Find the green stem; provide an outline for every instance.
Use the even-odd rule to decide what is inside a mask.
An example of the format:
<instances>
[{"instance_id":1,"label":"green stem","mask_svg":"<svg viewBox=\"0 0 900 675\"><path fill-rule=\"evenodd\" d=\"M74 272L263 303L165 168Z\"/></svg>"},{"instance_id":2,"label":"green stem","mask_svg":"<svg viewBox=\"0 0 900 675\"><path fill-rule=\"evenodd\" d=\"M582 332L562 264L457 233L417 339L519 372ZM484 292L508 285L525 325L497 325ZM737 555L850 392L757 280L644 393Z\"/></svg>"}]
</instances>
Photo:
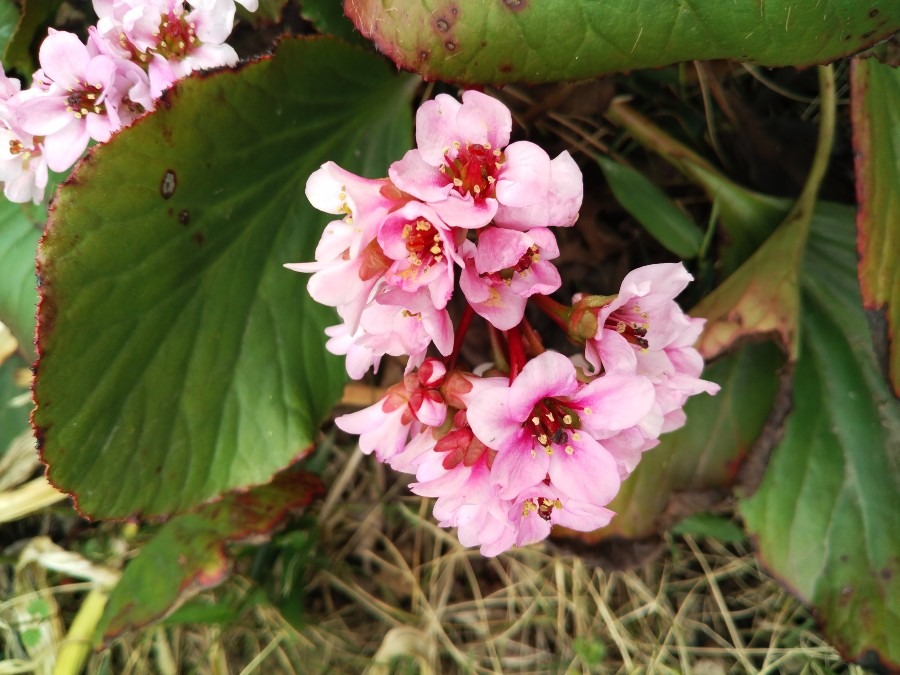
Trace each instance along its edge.
<instances>
[{"instance_id":1,"label":"green stem","mask_svg":"<svg viewBox=\"0 0 900 675\"><path fill-rule=\"evenodd\" d=\"M802 256L812 220L812 216L820 188L828 167L833 148L836 124L836 111L837 103L834 70L832 65L818 66L820 93L820 106L821 114L816 151L802 192L786 218L784 223L795 223L798 228L798 241L795 255L798 261Z\"/></svg>"},{"instance_id":2,"label":"green stem","mask_svg":"<svg viewBox=\"0 0 900 675\"><path fill-rule=\"evenodd\" d=\"M96 589L90 591L84 600L58 653L54 668L53 675L77 675L81 673L92 648L94 633L101 618L108 599L108 592Z\"/></svg>"}]
</instances>

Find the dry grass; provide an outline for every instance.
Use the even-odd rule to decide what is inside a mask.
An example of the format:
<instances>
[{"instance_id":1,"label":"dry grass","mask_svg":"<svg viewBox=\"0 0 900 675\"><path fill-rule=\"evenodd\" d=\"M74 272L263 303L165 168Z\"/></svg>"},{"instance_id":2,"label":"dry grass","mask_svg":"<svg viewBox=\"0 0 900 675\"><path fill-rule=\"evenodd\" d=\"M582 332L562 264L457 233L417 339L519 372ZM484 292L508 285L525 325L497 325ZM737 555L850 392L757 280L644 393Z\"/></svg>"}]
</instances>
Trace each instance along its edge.
<instances>
[{"instance_id":1,"label":"dry grass","mask_svg":"<svg viewBox=\"0 0 900 675\"><path fill-rule=\"evenodd\" d=\"M90 655L86 671L93 673L362 673L691 673L702 675L733 673L802 673L863 672L843 665L837 653L820 637L807 610L762 573L749 551L709 540L669 539L655 558L635 571L603 571L583 558L559 554L553 546L534 546L489 560L459 545L453 533L434 526L428 501L407 495L403 479L356 451L335 449L325 482L332 487L317 511L320 530L319 563L307 589L306 624L296 629L268 604L257 604L232 626L190 625L155 628L118 640L108 649ZM70 625L90 583L60 584L50 571L34 563L7 568L6 597L0 608L5 644L0 672L55 672L53 656L66 642L66 623ZM256 586L240 574L210 598L247 598ZM37 651L21 649L22 633L28 628L41 632ZM42 598L46 616L34 617L34 600ZM288 578L278 566L269 573L273 579Z\"/></svg>"},{"instance_id":2,"label":"dry grass","mask_svg":"<svg viewBox=\"0 0 900 675\"><path fill-rule=\"evenodd\" d=\"M538 545L489 560L459 545L452 533L436 527L429 516L430 502L405 495L403 484L381 466L355 452L337 451L332 487L319 513L326 564L314 575L309 590L309 623L297 632L270 609L256 612L259 657L242 672L377 673L698 673L828 673L846 669L836 652L818 636L808 611L761 572L750 552L709 541L669 540L661 555L634 572L605 572L580 558L555 554Z\"/></svg>"}]
</instances>

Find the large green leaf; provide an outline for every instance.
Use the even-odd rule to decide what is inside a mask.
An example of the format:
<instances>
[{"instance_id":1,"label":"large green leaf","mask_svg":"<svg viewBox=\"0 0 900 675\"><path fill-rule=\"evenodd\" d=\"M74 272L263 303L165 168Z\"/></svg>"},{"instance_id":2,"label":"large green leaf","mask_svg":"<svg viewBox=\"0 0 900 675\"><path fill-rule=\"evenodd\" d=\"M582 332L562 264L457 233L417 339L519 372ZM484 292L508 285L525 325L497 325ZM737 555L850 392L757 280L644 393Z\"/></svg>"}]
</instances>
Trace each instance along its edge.
<instances>
[{"instance_id":1,"label":"large green leaf","mask_svg":"<svg viewBox=\"0 0 900 675\"><path fill-rule=\"evenodd\" d=\"M900 511L900 411L877 368L856 278L856 260L852 209L813 222L802 280L801 343L794 376L793 407L782 442L777 446L760 489L740 506L749 530L757 537L761 559L777 577L815 607L829 637L848 657L874 663L880 659L900 668L900 540L897 536L897 516Z\"/></svg>"},{"instance_id":2,"label":"large green leaf","mask_svg":"<svg viewBox=\"0 0 900 675\"><path fill-rule=\"evenodd\" d=\"M306 472L288 472L279 476L270 484L252 489L245 493L231 493L216 503L202 506L195 512L177 516L164 525L126 568L122 577L111 594L97 632L107 640L129 629L140 628L165 617L193 595L219 584L227 577L229 567L224 548L227 543L267 535L282 519L287 512L307 505L324 490L319 478Z\"/></svg>"},{"instance_id":3,"label":"large green leaf","mask_svg":"<svg viewBox=\"0 0 900 675\"><path fill-rule=\"evenodd\" d=\"M895 394L900 396L900 267L897 263L897 253L900 248L900 135L900 69L881 64L872 58L855 62L852 73L853 125L858 198L860 206L857 216L860 284L866 307L872 309L886 308L891 339L890 352L890 374Z\"/></svg>"},{"instance_id":4,"label":"large green leaf","mask_svg":"<svg viewBox=\"0 0 900 675\"><path fill-rule=\"evenodd\" d=\"M35 222L45 214L43 208L12 203L0 196L0 294L0 321L9 327L19 344L19 350L31 361L34 357L33 343L37 298L35 271L35 254L41 233Z\"/></svg>"},{"instance_id":5,"label":"large green leaf","mask_svg":"<svg viewBox=\"0 0 900 675\"><path fill-rule=\"evenodd\" d=\"M305 277L282 269L283 262L310 260L328 215L314 211L303 194L306 177L328 159L365 175L384 175L389 162L401 156L411 141L410 79L397 76L390 64L355 48L326 39L283 41L275 54L234 72L222 71L183 81L160 102L159 110L91 152L58 194L39 255L42 297L39 312L35 426L52 483L75 496L79 509L92 516L120 518L180 511L234 487L263 483L309 445L319 423L339 397L345 377L342 361L325 353L323 327L336 321L333 312L310 301Z\"/></svg>"},{"instance_id":6,"label":"large green leaf","mask_svg":"<svg viewBox=\"0 0 900 675\"><path fill-rule=\"evenodd\" d=\"M539 82L593 77L602 73L658 66L694 59L734 58L770 66L799 65L827 62L874 44L900 29L900 4L894 0L700 0L434 0L345 0L345 11L359 29L400 66L421 73L425 78L474 83Z\"/></svg>"},{"instance_id":7,"label":"large green leaf","mask_svg":"<svg viewBox=\"0 0 900 675\"><path fill-rule=\"evenodd\" d=\"M692 509L677 506L677 493L701 492L713 489L729 488L735 481L741 462L760 433L772 408L778 386L777 370L785 359L771 342L748 345L708 367L702 377L721 384L722 389L715 397L703 395L692 397L685 406L688 422L683 428L662 437L660 445L646 453L635 471L623 484L620 492L609 507L617 513L610 525L590 536L595 539L617 536L641 538L653 535L666 525L664 515L668 511L676 516ZM700 509L710 504L695 502Z\"/></svg>"}]
</instances>

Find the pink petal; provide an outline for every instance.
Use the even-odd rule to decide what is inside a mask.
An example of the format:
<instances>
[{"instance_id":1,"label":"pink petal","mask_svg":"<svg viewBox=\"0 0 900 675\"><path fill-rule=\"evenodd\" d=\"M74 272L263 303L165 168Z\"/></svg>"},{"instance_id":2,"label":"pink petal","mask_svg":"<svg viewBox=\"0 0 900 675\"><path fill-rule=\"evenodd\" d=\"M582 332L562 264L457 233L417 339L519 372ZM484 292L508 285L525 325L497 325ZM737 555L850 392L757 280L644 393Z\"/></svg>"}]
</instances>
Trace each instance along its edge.
<instances>
[{"instance_id":1,"label":"pink petal","mask_svg":"<svg viewBox=\"0 0 900 675\"><path fill-rule=\"evenodd\" d=\"M530 447L534 440L529 436L525 439L525 433L520 433L520 438L516 444L498 451L491 468L492 481L499 487L498 493L501 499L516 499L519 494L540 484L546 476L552 459L542 448L538 447L533 458Z\"/></svg>"},{"instance_id":2,"label":"pink petal","mask_svg":"<svg viewBox=\"0 0 900 675\"><path fill-rule=\"evenodd\" d=\"M579 384L576 378L575 368L569 358L557 352L547 351L528 362L510 387L510 399L509 408L511 417L522 423L529 416L536 402L546 397L569 396L578 390Z\"/></svg>"},{"instance_id":3,"label":"pink petal","mask_svg":"<svg viewBox=\"0 0 900 675\"><path fill-rule=\"evenodd\" d=\"M86 46L74 34L61 31L57 31L49 34L42 43L39 52L39 59L45 75L65 89L79 89L90 59Z\"/></svg>"},{"instance_id":4,"label":"pink petal","mask_svg":"<svg viewBox=\"0 0 900 675\"><path fill-rule=\"evenodd\" d=\"M389 168L389 175L391 180L398 189L426 202L438 202L446 199L452 188L452 182L435 166L425 161L420 151L414 149L408 151L402 159L391 164Z\"/></svg>"},{"instance_id":5,"label":"pink petal","mask_svg":"<svg viewBox=\"0 0 900 675\"><path fill-rule=\"evenodd\" d=\"M89 135L84 120L76 120L76 121L57 132L46 137L44 141L44 154L47 160L48 167L53 171L62 172L67 170L79 159L86 149L89 141Z\"/></svg>"},{"instance_id":6,"label":"pink petal","mask_svg":"<svg viewBox=\"0 0 900 675\"><path fill-rule=\"evenodd\" d=\"M483 145L488 144L493 148L502 148L508 144L512 128L512 120L510 112L500 101L475 90L467 90L462 95L463 104L456 116L456 125L463 137L457 140Z\"/></svg>"},{"instance_id":7,"label":"pink petal","mask_svg":"<svg viewBox=\"0 0 900 675\"><path fill-rule=\"evenodd\" d=\"M431 201L431 205L448 226L468 229L476 229L486 226L493 219L498 207L497 201L491 198L475 201L471 195L461 196L456 191L450 191L444 201Z\"/></svg>"},{"instance_id":8,"label":"pink petal","mask_svg":"<svg viewBox=\"0 0 900 675\"><path fill-rule=\"evenodd\" d=\"M549 474L554 485L570 498L602 506L609 503L619 491L621 481L615 460L606 449L587 435L582 434L580 442L575 446L572 455L565 451L557 451L550 457Z\"/></svg>"},{"instance_id":9,"label":"pink petal","mask_svg":"<svg viewBox=\"0 0 900 675\"><path fill-rule=\"evenodd\" d=\"M550 160L545 151L538 146L527 141L520 141L507 146L505 153L505 162L496 184L496 194L498 201L506 206L517 207L526 207L541 201L546 201L550 182Z\"/></svg>"},{"instance_id":10,"label":"pink petal","mask_svg":"<svg viewBox=\"0 0 900 675\"><path fill-rule=\"evenodd\" d=\"M454 97L446 94L440 94L433 99L422 104L416 114L416 144L424 162L436 168L444 163L444 154L454 141L462 142L466 139L459 137L456 120L458 112L462 106Z\"/></svg>"},{"instance_id":11,"label":"pink petal","mask_svg":"<svg viewBox=\"0 0 900 675\"><path fill-rule=\"evenodd\" d=\"M616 373L609 373L594 380L571 398L572 402L585 408L579 414L583 428L589 431L618 430L629 428L639 423L650 412L655 400L654 388L650 380L642 376Z\"/></svg>"}]
</instances>

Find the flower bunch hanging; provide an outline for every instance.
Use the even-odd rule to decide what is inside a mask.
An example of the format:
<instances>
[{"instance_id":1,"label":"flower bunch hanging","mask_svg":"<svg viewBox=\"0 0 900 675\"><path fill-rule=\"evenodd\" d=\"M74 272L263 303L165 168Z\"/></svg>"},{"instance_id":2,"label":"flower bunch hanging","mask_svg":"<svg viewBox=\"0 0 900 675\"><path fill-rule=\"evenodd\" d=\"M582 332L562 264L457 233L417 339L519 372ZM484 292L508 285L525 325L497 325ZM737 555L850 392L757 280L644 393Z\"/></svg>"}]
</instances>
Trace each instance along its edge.
<instances>
[{"instance_id":1,"label":"flower bunch hanging","mask_svg":"<svg viewBox=\"0 0 900 675\"><path fill-rule=\"evenodd\" d=\"M657 444L659 435L684 425L683 405L691 394L716 392L719 386L699 378L704 364L693 345L704 323L686 316L674 300L692 279L681 264L656 264L632 271L614 296L576 295L570 307L549 298L562 284L553 260L560 254L553 228L573 226L583 198L582 175L566 151L552 159L535 143L511 140L512 116L501 102L477 91L465 91L460 102L445 93L422 105L416 116L416 147L390 166L387 179L365 179L327 162L307 180L306 195L317 209L341 216L326 227L313 262L287 264L291 270L313 273L307 286L314 300L336 308L342 322L328 329L328 351L345 357L349 376L359 379L387 355L408 357L405 376L374 406L336 418L337 426L359 436L360 448L399 471L415 475L412 492L435 499L434 514L441 526L458 528L459 540L489 556L546 538L553 523L584 532L607 525L613 514L607 507L644 452ZM573 358L545 348L524 314L529 301L544 310L585 351ZM475 314L486 320L495 347L488 363L472 372L457 366L459 350ZM447 304L461 292L466 309L455 328Z\"/></svg>"}]
</instances>

